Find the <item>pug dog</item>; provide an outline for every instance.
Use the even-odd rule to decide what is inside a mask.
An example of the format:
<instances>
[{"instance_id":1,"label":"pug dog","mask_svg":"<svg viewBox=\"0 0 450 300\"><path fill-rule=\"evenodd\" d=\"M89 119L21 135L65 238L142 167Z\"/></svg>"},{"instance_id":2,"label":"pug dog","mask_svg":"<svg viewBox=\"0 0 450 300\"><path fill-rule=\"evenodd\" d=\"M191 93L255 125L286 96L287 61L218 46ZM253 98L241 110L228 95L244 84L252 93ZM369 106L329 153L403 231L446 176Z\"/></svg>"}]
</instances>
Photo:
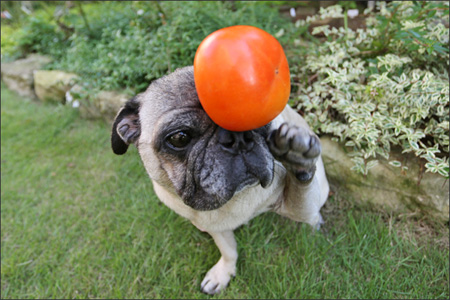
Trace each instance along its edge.
<instances>
[{"instance_id":1,"label":"pug dog","mask_svg":"<svg viewBox=\"0 0 450 300\"><path fill-rule=\"evenodd\" d=\"M311 130L304 119L287 105L280 115L267 125L251 131L233 132L221 128L210 119L200 104L194 81L193 66L178 69L172 73L152 82L146 91L129 100L119 111L112 126L111 142L114 153L120 155L125 153L131 143L135 145L153 185L154 191L163 203L178 214L189 220L200 230L209 233L214 240L221 254L219 261L209 270L201 283L201 291L208 294L214 294L223 290L235 274L238 255L233 231L261 213L272 211L298 222L308 223L317 229L322 222L320 211L328 196L329 188L321 156L320 140Z\"/></svg>"}]
</instances>

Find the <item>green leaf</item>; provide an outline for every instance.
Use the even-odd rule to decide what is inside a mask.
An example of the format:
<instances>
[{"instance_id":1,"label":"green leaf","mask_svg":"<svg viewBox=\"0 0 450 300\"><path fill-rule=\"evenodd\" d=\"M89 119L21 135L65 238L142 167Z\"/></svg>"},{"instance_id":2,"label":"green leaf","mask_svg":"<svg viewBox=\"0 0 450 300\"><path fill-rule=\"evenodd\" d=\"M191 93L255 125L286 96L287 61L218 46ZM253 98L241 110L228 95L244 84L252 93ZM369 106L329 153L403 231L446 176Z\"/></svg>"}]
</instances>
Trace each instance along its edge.
<instances>
[{"instance_id":1,"label":"green leaf","mask_svg":"<svg viewBox=\"0 0 450 300\"><path fill-rule=\"evenodd\" d=\"M348 141L345 143L345 146L351 147L356 145L355 144L353 141Z\"/></svg>"},{"instance_id":2,"label":"green leaf","mask_svg":"<svg viewBox=\"0 0 450 300\"><path fill-rule=\"evenodd\" d=\"M437 10L432 10L428 13L427 17L430 18L431 18L436 14Z\"/></svg>"},{"instance_id":3,"label":"green leaf","mask_svg":"<svg viewBox=\"0 0 450 300\"><path fill-rule=\"evenodd\" d=\"M422 37L419 33L411 29L406 30L411 34L418 39L421 39Z\"/></svg>"},{"instance_id":4,"label":"green leaf","mask_svg":"<svg viewBox=\"0 0 450 300\"><path fill-rule=\"evenodd\" d=\"M409 36L408 32L404 31L400 31L396 33L395 36L396 39L401 39L409 37Z\"/></svg>"},{"instance_id":5,"label":"green leaf","mask_svg":"<svg viewBox=\"0 0 450 300\"><path fill-rule=\"evenodd\" d=\"M389 164L395 167L401 167L402 163L401 165L401 162L394 160L395 161L390 161Z\"/></svg>"},{"instance_id":6,"label":"green leaf","mask_svg":"<svg viewBox=\"0 0 450 300\"><path fill-rule=\"evenodd\" d=\"M376 166L377 164L378 166L378 160L372 160L368 162L366 166L367 170L368 170Z\"/></svg>"},{"instance_id":7,"label":"green leaf","mask_svg":"<svg viewBox=\"0 0 450 300\"><path fill-rule=\"evenodd\" d=\"M447 167L445 168L440 168L438 169L438 173L443 176L448 178L449 176L449 168Z\"/></svg>"},{"instance_id":8,"label":"green leaf","mask_svg":"<svg viewBox=\"0 0 450 300\"><path fill-rule=\"evenodd\" d=\"M435 49L438 53L442 54L445 54L449 52L449 49L438 45L434 45L433 48L434 46L434 51Z\"/></svg>"},{"instance_id":9,"label":"green leaf","mask_svg":"<svg viewBox=\"0 0 450 300\"><path fill-rule=\"evenodd\" d=\"M425 167L433 173L437 172L436 171L436 167L435 164L429 163L427 163L426 162Z\"/></svg>"},{"instance_id":10,"label":"green leaf","mask_svg":"<svg viewBox=\"0 0 450 300\"><path fill-rule=\"evenodd\" d=\"M417 142L411 141L409 143L413 149L418 150L419 150L419 146Z\"/></svg>"}]
</instances>

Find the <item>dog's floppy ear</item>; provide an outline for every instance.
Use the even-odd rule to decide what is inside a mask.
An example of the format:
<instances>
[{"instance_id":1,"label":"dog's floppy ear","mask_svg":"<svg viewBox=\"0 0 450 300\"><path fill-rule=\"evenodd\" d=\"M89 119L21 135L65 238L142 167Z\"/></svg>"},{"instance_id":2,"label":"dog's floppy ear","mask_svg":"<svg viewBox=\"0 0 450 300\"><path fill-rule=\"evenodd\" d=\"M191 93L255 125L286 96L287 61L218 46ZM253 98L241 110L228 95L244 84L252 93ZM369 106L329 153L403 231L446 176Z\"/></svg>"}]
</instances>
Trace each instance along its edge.
<instances>
[{"instance_id":1,"label":"dog's floppy ear","mask_svg":"<svg viewBox=\"0 0 450 300\"><path fill-rule=\"evenodd\" d=\"M122 109L118 113L113 124L112 130L111 141L111 145L114 153L120 155L124 154L127 150L129 145L136 142L139 137L141 132L139 116L139 110L140 104L136 96L128 101L126 103Z\"/></svg>"}]
</instances>

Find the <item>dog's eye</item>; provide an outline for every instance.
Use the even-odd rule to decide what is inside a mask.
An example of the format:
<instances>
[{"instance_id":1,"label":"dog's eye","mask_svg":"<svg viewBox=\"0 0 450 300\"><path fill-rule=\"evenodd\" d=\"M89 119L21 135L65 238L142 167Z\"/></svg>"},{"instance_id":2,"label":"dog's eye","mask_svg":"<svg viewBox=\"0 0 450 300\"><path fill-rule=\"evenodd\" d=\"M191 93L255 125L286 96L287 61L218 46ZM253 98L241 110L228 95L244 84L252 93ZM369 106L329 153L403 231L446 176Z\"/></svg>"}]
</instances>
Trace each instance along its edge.
<instances>
[{"instance_id":1,"label":"dog's eye","mask_svg":"<svg viewBox=\"0 0 450 300\"><path fill-rule=\"evenodd\" d=\"M178 149L183 148L189 144L192 138L191 137L191 136L186 133L182 131L181 131L171 135L167 138L167 142L173 147Z\"/></svg>"}]
</instances>

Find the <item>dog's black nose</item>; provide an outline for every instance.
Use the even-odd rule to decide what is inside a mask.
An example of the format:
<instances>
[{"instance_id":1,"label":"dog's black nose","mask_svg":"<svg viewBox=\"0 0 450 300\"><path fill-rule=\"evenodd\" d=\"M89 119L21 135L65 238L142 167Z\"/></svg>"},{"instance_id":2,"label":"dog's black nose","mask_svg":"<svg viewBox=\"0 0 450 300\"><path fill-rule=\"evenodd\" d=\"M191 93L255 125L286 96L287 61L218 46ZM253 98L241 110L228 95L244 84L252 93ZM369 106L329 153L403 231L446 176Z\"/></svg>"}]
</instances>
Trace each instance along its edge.
<instances>
[{"instance_id":1,"label":"dog's black nose","mask_svg":"<svg viewBox=\"0 0 450 300\"><path fill-rule=\"evenodd\" d=\"M254 139L254 133L251 131L239 132L229 131L219 127L218 137L218 141L224 150L233 153L237 153L241 151L249 151L253 148L255 144Z\"/></svg>"}]
</instances>

